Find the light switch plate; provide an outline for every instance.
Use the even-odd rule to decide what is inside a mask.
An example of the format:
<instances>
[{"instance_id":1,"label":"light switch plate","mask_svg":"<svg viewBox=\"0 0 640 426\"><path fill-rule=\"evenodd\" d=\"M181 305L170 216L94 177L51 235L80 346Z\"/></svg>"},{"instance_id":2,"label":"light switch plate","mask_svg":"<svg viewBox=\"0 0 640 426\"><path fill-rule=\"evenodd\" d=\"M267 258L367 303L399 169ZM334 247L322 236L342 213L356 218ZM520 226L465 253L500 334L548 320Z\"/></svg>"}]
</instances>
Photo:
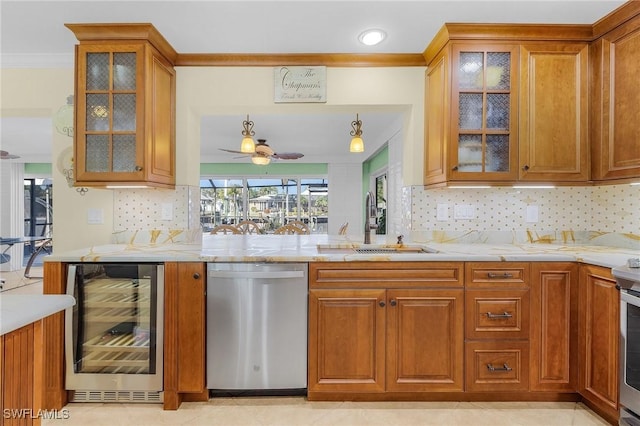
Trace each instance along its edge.
<instances>
[{"instance_id":1,"label":"light switch plate","mask_svg":"<svg viewBox=\"0 0 640 426\"><path fill-rule=\"evenodd\" d=\"M87 223L90 224L104 224L104 214L102 209L93 208L89 208L88 210L87 208Z\"/></svg>"},{"instance_id":2,"label":"light switch plate","mask_svg":"<svg viewBox=\"0 0 640 426\"><path fill-rule=\"evenodd\" d=\"M471 204L459 204L454 206L454 219L461 220L468 220L476 218L476 209L475 205Z\"/></svg>"}]
</instances>

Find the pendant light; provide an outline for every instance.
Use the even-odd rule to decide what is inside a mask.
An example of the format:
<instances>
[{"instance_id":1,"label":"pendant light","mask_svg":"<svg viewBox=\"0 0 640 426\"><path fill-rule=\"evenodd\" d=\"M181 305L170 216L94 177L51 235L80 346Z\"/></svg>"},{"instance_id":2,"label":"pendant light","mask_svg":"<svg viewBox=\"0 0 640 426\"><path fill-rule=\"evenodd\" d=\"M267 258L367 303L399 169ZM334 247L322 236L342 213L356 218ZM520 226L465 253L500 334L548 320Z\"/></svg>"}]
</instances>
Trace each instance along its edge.
<instances>
[{"instance_id":1,"label":"pendant light","mask_svg":"<svg viewBox=\"0 0 640 426\"><path fill-rule=\"evenodd\" d=\"M248 114L245 121L243 121L243 129L241 133L244 136L242 140L241 145L240 151L243 153L255 153L255 143L252 137L256 134L252 129L254 124L249 118Z\"/></svg>"},{"instance_id":2,"label":"pendant light","mask_svg":"<svg viewBox=\"0 0 640 426\"><path fill-rule=\"evenodd\" d=\"M350 152L359 153L364 151L364 143L362 137L362 133L363 133L361 129L363 121L359 120L359 116L357 113L356 120L351 123L353 130L349 133L353 137L350 144Z\"/></svg>"}]
</instances>

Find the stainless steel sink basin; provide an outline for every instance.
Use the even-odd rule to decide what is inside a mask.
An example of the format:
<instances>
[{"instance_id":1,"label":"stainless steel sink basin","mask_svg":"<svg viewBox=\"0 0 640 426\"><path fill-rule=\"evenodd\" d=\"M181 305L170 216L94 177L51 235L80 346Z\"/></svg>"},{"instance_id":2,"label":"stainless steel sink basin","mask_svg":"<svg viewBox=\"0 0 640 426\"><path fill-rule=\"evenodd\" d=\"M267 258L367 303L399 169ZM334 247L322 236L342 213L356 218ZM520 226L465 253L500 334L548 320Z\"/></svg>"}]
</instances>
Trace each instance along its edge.
<instances>
[{"instance_id":1,"label":"stainless steel sink basin","mask_svg":"<svg viewBox=\"0 0 640 426\"><path fill-rule=\"evenodd\" d=\"M317 249L319 253L338 254L417 254L438 253L438 251L429 247L418 245L408 245L404 244L400 245L393 245L354 245L351 247L339 247L327 245L318 245Z\"/></svg>"}]
</instances>

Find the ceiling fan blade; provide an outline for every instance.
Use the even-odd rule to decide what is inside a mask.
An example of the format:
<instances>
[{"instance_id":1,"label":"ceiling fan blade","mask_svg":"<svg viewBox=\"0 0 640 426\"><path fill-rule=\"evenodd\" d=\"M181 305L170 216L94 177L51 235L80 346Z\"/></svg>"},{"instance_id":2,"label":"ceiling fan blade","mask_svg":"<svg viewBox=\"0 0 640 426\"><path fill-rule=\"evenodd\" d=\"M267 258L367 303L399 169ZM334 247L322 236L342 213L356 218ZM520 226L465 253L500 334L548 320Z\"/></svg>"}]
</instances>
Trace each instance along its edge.
<instances>
[{"instance_id":1,"label":"ceiling fan blade","mask_svg":"<svg viewBox=\"0 0 640 426\"><path fill-rule=\"evenodd\" d=\"M240 151L227 149L219 148L220 150L231 153L247 155L251 155L253 153L245 153Z\"/></svg>"},{"instance_id":2,"label":"ceiling fan blade","mask_svg":"<svg viewBox=\"0 0 640 426\"><path fill-rule=\"evenodd\" d=\"M271 156L274 158L285 160L293 160L298 159L304 156L303 154L295 152L286 152L282 153L275 153Z\"/></svg>"},{"instance_id":3,"label":"ceiling fan blade","mask_svg":"<svg viewBox=\"0 0 640 426\"><path fill-rule=\"evenodd\" d=\"M17 155L14 155L9 153L9 152L2 150L0 150L0 159L12 159L21 158Z\"/></svg>"}]
</instances>

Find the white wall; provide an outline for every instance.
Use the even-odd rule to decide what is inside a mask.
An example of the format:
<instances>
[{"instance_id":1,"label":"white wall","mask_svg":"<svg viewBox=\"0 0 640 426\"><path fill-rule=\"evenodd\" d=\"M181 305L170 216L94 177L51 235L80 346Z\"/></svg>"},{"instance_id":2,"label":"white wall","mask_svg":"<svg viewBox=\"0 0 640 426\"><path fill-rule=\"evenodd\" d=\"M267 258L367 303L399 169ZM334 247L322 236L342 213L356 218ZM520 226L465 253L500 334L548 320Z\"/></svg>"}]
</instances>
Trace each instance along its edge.
<instances>
[{"instance_id":1,"label":"white wall","mask_svg":"<svg viewBox=\"0 0 640 426\"><path fill-rule=\"evenodd\" d=\"M337 235L340 227L343 223L348 222L347 235L358 235L363 233L362 201L362 166L358 164L334 164L328 165L328 202L330 214L328 233L331 235Z\"/></svg>"}]
</instances>

